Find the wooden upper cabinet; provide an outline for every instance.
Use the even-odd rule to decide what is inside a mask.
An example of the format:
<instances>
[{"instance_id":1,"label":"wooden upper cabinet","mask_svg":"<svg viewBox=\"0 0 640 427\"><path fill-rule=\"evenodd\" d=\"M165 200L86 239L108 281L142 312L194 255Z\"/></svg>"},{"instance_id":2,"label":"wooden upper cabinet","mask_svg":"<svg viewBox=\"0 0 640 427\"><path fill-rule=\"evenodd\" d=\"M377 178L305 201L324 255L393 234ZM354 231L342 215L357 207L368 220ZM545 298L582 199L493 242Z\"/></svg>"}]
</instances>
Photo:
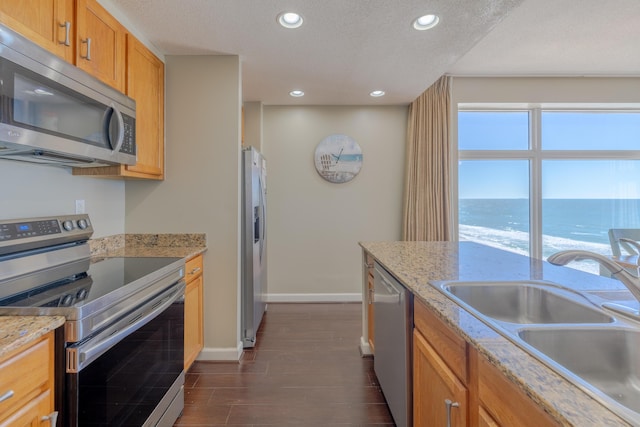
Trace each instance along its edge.
<instances>
[{"instance_id":1,"label":"wooden upper cabinet","mask_svg":"<svg viewBox=\"0 0 640 427\"><path fill-rule=\"evenodd\" d=\"M127 38L127 95L136 100L136 129L137 161L136 165L126 167L129 176L163 179L164 167L164 64L155 55L133 36L129 34Z\"/></svg>"},{"instance_id":2,"label":"wooden upper cabinet","mask_svg":"<svg viewBox=\"0 0 640 427\"><path fill-rule=\"evenodd\" d=\"M90 168L75 168L72 174L77 175L136 178L160 180L164 179L164 63L131 34L127 34L127 58L126 91L127 95L136 101L136 133L137 161L135 165L129 166L113 166Z\"/></svg>"},{"instance_id":3,"label":"wooden upper cabinet","mask_svg":"<svg viewBox=\"0 0 640 427\"><path fill-rule=\"evenodd\" d=\"M51 52L55 53L112 87L125 93L136 101L136 129L137 163L131 166L114 166L91 168L77 168L72 171L74 175L139 178L160 180L164 179L164 63L130 33L95 0L0 0L0 21Z\"/></svg>"},{"instance_id":4,"label":"wooden upper cabinet","mask_svg":"<svg viewBox=\"0 0 640 427\"><path fill-rule=\"evenodd\" d=\"M76 49L75 62L76 66L86 71L107 84L123 92L125 92L126 29L95 0L76 0Z\"/></svg>"},{"instance_id":5,"label":"wooden upper cabinet","mask_svg":"<svg viewBox=\"0 0 640 427\"><path fill-rule=\"evenodd\" d=\"M14 30L51 52L56 54L69 62L74 63L74 0L0 0L0 21Z\"/></svg>"}]
</instances>

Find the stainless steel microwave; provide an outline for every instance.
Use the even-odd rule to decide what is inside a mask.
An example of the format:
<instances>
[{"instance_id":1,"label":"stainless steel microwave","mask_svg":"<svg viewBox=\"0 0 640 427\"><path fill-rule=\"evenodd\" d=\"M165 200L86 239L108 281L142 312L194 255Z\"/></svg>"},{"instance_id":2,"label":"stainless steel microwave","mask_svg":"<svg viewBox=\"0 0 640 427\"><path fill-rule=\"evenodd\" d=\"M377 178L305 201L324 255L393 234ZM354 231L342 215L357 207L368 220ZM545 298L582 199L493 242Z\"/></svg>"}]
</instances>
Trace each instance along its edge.
<instances>
[{"instance_id":1,"label":"stainless steel microwave","mask_svg":"<svg viewBox=\"0 0 640 427\"><path fill-rule=\"evenodd\" d=\"M28 40L17 33L0 24L0 158L63 166L90 167L122 164L133 165L136 161L136 137L135 101Z\"/></svg>"}]
</instances>

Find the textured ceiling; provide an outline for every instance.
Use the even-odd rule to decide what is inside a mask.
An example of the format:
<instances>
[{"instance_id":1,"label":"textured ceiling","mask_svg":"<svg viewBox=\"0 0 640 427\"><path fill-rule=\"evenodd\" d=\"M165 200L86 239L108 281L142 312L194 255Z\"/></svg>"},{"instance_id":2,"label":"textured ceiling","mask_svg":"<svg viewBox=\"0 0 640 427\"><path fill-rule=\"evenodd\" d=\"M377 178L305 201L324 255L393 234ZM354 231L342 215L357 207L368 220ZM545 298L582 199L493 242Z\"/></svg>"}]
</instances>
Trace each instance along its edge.
<instances>
[{"instance_id":1,"label":"textured ceiling","mask_svg":"<svg viewBox=\"0 0 640 427\"><path fill-rule=\"evenodd\" d=\"M452 67L447 72L456 75L499 75L517 76L521 75L536 76L640 76L640 0L527 0L508 16L490 33Z\"/></svg>"},{"instance_id":2,"label":"textured ceiling","mask_svg":"<svg viewBox=\"0 0 640 427\"><path fill-rule=\"evenodd\" d=\"M578 76L640 76L640 0L100 0L113 4L160 51L168 55L213 54L239 55L242 63L243 100L280 105L373 105L410 103L443 74L483 76L565 75ZM296 30L284 30L276 22L276 16L282 11L294 11L303 15L306 23ZM420 32L411 29L412 19L427 13L437 13L441 18L440 24L432 30ZM302 89L307 94L302 98L292 98L287 94L293 89ZM384 90L388 94L381 98L372 98L367 94L374 89Z\"/></svg>"},{"instance_id":3,"label":"textured ceiling","mask_svg":"<svg viewBox=\"0 0 640 427\"><path fill-rule=\"evenodd\" d=\"M367 104L405 104L412 101L436 80L523 0L220 0L110 0L156 48L168 55L209 54L226 54L239 55L242 63L243 101L261 101L266 104L362 105ZM295 11L304 17L304 26L289 31L277 25L276 16L283 11ZM413 19L429 12L440 15L440 24L430 31L416 31L411 26ZM306 95L302 98L292 98L287 94L294 89L302 89ZM384 90L387 96L373 99L367 94L376 89Z\"/></svg>"}]
</instances>

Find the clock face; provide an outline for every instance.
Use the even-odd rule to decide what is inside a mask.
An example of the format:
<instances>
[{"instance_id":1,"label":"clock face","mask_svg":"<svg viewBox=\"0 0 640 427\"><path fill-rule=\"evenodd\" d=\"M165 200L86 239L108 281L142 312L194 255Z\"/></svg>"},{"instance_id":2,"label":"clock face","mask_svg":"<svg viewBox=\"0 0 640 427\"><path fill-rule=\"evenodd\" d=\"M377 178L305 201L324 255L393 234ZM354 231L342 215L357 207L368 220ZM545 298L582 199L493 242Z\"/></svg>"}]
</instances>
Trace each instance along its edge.
<instances>
[{"instance_id":1,"label":"clock face","mask_svg":"<svg viewBox=\"0 0 640 427\"><path fill-rule=\"evenodd\" d=\"M335 134L327 137L318 144L315 151L315 166L318 173L326 180L333 183L344 183L353 179L359 172L362 166L363 156L359 145L354 139L346 135L339 134Z\"/></svg>"}]
</instances>

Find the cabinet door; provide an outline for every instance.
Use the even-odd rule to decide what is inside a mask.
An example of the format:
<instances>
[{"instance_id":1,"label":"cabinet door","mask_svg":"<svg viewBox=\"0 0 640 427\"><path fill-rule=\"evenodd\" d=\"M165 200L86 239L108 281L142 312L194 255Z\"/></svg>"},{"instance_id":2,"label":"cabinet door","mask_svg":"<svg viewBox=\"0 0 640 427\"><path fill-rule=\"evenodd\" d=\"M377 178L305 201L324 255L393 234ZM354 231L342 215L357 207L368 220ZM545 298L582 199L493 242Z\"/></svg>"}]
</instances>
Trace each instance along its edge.
<instances>
[{"instance_id":1,"label":"cabinet door","mask_svg":"<svg viewBox=\"0 0 640 427\"><path fill-rule=\"evenodd\" d=\"M423 426L447 427L447 407L446 403L447 399L458 406L450 407L451 427L462 427L467 426L468 392L466 388L419 332L414 330L413 360L413 407L414 426Z\"/></svg>"},{"instance_id":2,"label":"cabinet door","mask_svg":"<svg viewBox=\"0 0 640 427\"><path fill-rule=\"evenodd\" d=\"M555 427L560 425L517 386L513 383L497 368L483 356L478 356L478 396L483 409L488 414L495 424L500 426L539 427Z\"/></svg>"},{"instance_id":3,"label":"cabinet door","mask_svg":"<svg viewBox=\"0 0 640 427\"><path fill-rule=\"evenodd\" d=\"M131 35L127 34L127 95L136 100L136 128L137 162L134 166L125 166L130 175L158 179L163 179L164 163L164 64L148 49Z\"/></svg>"},{"instance_id":4,"label":"cabinet door","mask_svg":"<svg viewBox=\"0 0 640 427\"><path fill-rule=\"evenodd\" d=\"M185 301L184 305L185 311L184 333L185 347L184 351L185 359L184 367L187 371L194 361L203 347L203 310L202 306L203 290L203 279L201 275L188 283L185 292Z\"/></svg>"},{"instance_id":5,"label":"cabinet door","mask_svg":"<svg viewBox=\"0 0 640 427\"><path fill-rule=\"evenodd\" d=\"M48 426L49 422L41 419L54 411L54 399L52 390L54 389L54 332L52 331L45 335L5 356L0 358L0 395L10 390L14 392L12 397L0 403L0 427L11 426Z\"/></svg>"},{"instance_id":6,"label":"cabinet door","mask_svg":"<svg viewBox=\"0 0 640 427\"><path fill-rule=\"evenodd\" d=\"M76 66L86 71L107 84L123 92L125 91L125 42L126 29L95 0L76 0L76 22L77 26L76 41Z\"/></svg>"},{"instance_id":7,"label":"cabinet door","mask_svg":"<svg viewBox=\"0 0 640 427\"><path fill-rule=\"evenodd\" d=\"M0 21L42 47L68 61L73 62L74 25L73 14L73 0L0 0Z\"/></svg>"},{"instance_id":8,"label":"cabinet door","mask_svg":"<svg viewBox=\"0 0 640 427\"><path fill-rule=\"evenodd\" d=\"M1 422L0 423L0 427L47 427L51 425L47 416L51 413L50 407L51 395L51 391L46 391L32 400L7 419Z\"/></svg>"},{"instance_id":9,"label":"cabinet door","mask_svg":"<svg viewBox=\"0 0 640 427\"><path fill-rule=\"evenodd\" d=\"M482 406L478 406L479 412L479 421L478 426L481 427L499 427L499 426L495 421L487 412Z\"/></svg>"},{"instance_id":10,"label":"cabinet door","mask_svg":"<svg viewBox=\"0 0 640 427\"><path fill-rule=\"evenodd\" d=\"M374 288L374 282L373 269L368 267L367 278L367 300L368 304L367 306L368 314L367 312L368 330L368 342L372 353L375 353L374 333L375 323L375 313L373 300ZM371 265L373 262L371 260Z\"/></svg>"}]
</instances>

